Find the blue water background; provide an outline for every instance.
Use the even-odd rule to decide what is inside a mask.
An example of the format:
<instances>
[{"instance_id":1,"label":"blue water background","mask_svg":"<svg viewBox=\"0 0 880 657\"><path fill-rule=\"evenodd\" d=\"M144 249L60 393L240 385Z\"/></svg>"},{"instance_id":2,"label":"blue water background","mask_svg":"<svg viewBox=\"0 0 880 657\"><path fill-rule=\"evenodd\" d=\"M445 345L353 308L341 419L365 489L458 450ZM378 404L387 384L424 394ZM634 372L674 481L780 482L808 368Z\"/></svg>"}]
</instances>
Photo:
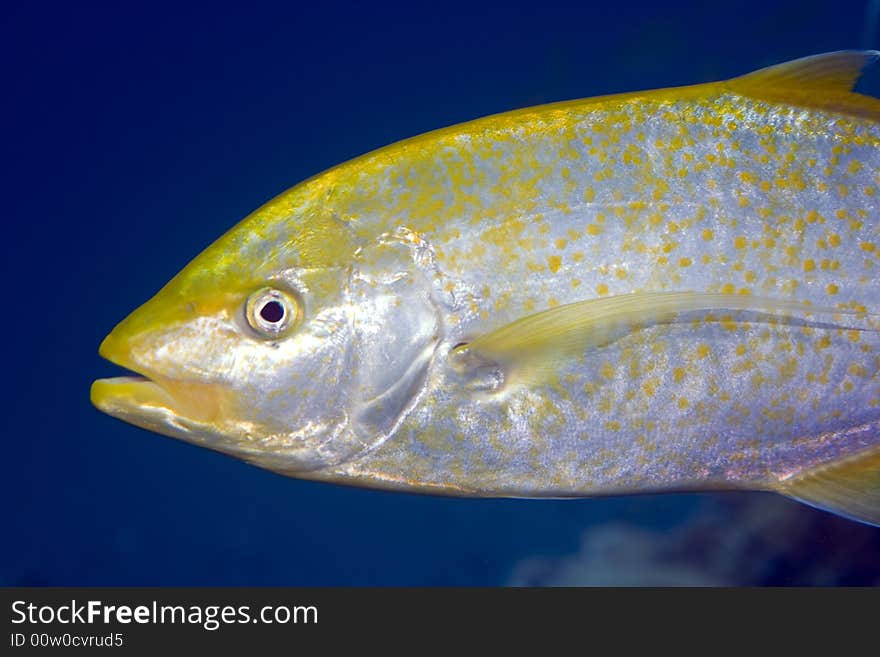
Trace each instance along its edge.
<instances>
[{"instance_id":1,"label":"blue water background","mask_svg":"<svg viewBox=\"0 0 880 657\"><path fill-rule=\"evenodd\" d=\"M624 564L593 556L585 561L593 581L647 583L638 573L665 573L656 553L677 535L677 564L700 570L700 555L749 532L774 533L776 541L738 550L720 583L880 583L880 532L765 495L728 496L700 495L644 496L578 501L463 500L370 491L292 480L116 421L92 409L87 396L92 379L119 373L96 355L106 333L220 234L268 198L324 168L401 138L495 112L550 101L713 80L812 53L879 44L866 1L729 1L725 2L513 3L354 3L205 5L34 3L7 5L0 23L3 267L2 455L0 459L0 584L493 585L507 583L570 583L557 564L582 554L591 536L616 526L623 546L643 545ZM752 521L772 508L788 520L756 531ZM873 72L861 88L879 93L880 71Z\"/></svg>"}]
</instances>

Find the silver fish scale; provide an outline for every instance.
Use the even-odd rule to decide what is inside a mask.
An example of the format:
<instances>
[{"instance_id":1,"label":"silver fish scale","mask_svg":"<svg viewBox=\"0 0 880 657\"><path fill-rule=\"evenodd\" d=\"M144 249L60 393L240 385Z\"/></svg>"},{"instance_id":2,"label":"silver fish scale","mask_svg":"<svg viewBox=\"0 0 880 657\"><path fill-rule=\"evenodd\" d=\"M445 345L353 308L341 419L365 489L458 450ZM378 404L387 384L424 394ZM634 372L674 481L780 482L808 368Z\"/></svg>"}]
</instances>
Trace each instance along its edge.
<instances>
[{"instance_id":1,"label":"silver fish scale","mask_svg":"<svg viewBox=\"0 0 880 657\"><path fill-rule=\"evenodd\" d=\"M453 284L459 307L445 319L450 344L464 340L546 308L594 297L646 290L723 291L808 301L817 306L876 310L877 167L880 130L870 121L723 94L716 97L650 102L638 99L525 116L514 128L443 137L449 144L429 166L389 163L380 197L396 218L436 248L438 266ZM760 487L878 440L851 428L876 426L880 418L877 351L880 333L775 323L751 314L718 310L639 330L560 365L552 380L537 386L504 386L494 394L478 394L451 381L442 365L434 367L425 396L393 437L363 459L343 466L346 477L411 482L452 490L522 495L570 495L627 490L738 486ZM370 211L371 201L356 196L341 213ZM414 203L427 199L436 205L429 217L410 212ZM864 329L870 322L847 317L850 326Z\"/></svg>"}]
</instances>

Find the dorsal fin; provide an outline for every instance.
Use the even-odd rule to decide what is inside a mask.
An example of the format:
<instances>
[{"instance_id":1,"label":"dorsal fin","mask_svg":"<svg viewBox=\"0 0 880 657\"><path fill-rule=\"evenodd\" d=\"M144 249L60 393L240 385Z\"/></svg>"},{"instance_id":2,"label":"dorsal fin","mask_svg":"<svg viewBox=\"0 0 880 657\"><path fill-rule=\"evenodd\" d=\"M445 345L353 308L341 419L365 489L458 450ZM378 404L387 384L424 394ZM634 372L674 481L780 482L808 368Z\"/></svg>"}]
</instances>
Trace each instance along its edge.
<instances>
[{"instance_id":1,"label":"dorsal fin","mask_svg":"<svg viewBox=\"0 0 880 657\"><path fill-rule=\"evenodd\" d=\"M880 51L870 50L863 51L845 50L806 57L760 69L746 75L731 79L729 82L739 87L802 90L813 89L818 91L851 92L864 68L880 59Z\"/></svg>"},{"instance_id":2,"label":"dorsal fin","mask_svg":"<svg viewBox=\"0 0 880 657\"><path fill-rule=\"evenodd\" d=\"M772 66L729 80L724 84L736 92L756 98L833 111L880 121L880 100L859 94L852 91L864 68L880 59L880 50L845 50L806 57Z\"/></svg>"}]
</instances>

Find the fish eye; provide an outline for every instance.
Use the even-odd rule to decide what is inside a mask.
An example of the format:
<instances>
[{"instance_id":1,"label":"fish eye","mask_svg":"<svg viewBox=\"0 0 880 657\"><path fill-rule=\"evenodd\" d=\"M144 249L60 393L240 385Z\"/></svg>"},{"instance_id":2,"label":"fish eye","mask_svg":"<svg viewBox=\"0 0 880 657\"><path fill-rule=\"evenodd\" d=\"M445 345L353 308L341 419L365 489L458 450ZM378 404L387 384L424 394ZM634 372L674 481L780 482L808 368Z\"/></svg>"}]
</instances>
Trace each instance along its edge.
<instances>
[{"instance_id":1,"label":"fish eye","mask_svg":"<svg viewBox=\"0 0 880 657\"><path fill-rule=\"evenodd\" d=\"M245 307L245 316L250 327L261 336L267 338L278 337L294 325L299 318L301 305L289 293L273 288L263 288L253 293L248 297Z\"/></svg>"}]
</instances>

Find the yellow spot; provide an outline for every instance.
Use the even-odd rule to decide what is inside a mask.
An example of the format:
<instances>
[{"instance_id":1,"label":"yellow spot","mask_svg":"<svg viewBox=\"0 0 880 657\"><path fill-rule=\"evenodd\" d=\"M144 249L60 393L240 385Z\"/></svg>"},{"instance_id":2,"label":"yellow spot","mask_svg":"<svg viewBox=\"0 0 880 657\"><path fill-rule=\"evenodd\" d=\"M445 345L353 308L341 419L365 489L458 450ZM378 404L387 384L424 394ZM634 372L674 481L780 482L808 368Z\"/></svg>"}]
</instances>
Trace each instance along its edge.
<instances>
[{"instance_id":1,"label":"yellow spot","mask_svg":"<svg viewBox=\"0 0 880 657\"><path fill-rule=\"evenodd\" d=\"M692 265L693 263L690 257L682 257L679 261L680 268L681 267L688 267Z\"/></svg>"},{"instance_id":2,"label":"yellow spot","mask_svg":"<svg viewBox=\"0 0 880 657\"><path fill-rule=\"evenodd\" d=\"M831 247L836 247L840 246L841 242L839 235L835 233L828 234L828 242Z\"/></svg>"},{"instance_id":3,"label":"yellow spot","mask_svg":"<svg viewBox=\"0 0 880 657\"><path fill-rule=\"evenodd\" d=\"M803 268L805 272L809 272L814 271L815 267L815 264L814 260L810 259L806 259L803 263Z\"/></svg>"},{"instance_id":4,"label":"yellow spot","mask_svg":"<svg viewBox=\"0 0 880 657\"><path fill-rule=\"evenodd\" d=\"M749 205L749 201L747 197L740 195L738 198L738 205L741 207L746 207Z\"/></svg>"},{"instance_id":5,"label":"yellow spot","mask_svg":"<svg viewBox=\"0 0 880 657\"><path fill-rule=\"evenodd\" d=\"M606 421L605 428L610 431L619 431L621 427L620 423L614 420Z\"/></svg>"},{"instance_id":6,"label":"yellow spot","mask_svg":"<svg viewBox=\"0 0 880 657\"><path fill-rule=\"evenodd\" d=\"M745 355L747 349L745 345L741 344L736 347L736 355L741 356Z\"/></svg>"},{"instance_id":7,"label":"yellow spot","mask_svg":"<svg viewBox=\"0 0 880 657\"><path fill-rule=\"evenodd\" d=\"M744 275L746 282L750 283L754 283L756 281L757 277L754 271L749 270L747 271L746 271Z\"/></svg>"},{"instance_id":8,"label":"yellow spot","mask_svg":"<svg viewBox=\"0 0 880 657\"><path fill-rule=\"evenodd\" d=\"M679 383L684 380L686 374L685 369L680 367L676 367L673 371L673 376L675 383Z\"/></svg>"},{"instance_id":9,"label":"yellow spot","mask_svg":"<svg viewBox=\"0 0 880 657\"><path fill-rule=\"evenodd\" d=\"M573 288L575 288L581 285L581 280L576 278L574 279L572 279L571 284Z\"/></svg>"},{"instance_id":10,"label":"yellow spot","mask_svg":"<svg viewBox=\"0 0 880 657\"><path fill-rule=\"evenodd\" d=\"M745 184L754 184L757 179L754 173L747 171L743 171L738 174L738 176L741 182Z\"/></svg>"},{"instance_id":11,"label":"yellow spot","mask_svg":"<svg viewBox=\"0 0 880 657\"><path fill-rule=\"evenodd\" d=\"M710 353L710 349L709 345L705 343L701 343L697 348L697 356L701 359L705 359Z\"/></svg>"},{"instance_id":12,"label":"yellow spot","mask_svg":"<svg viewBox=\"0 0 880 657\"><path fill-rule=\"evenodd\" d=\"M856 174L863 168L860 162L856 160L851 160L847 169L850 174Z\"/></svg>"},{"instance_id":13,"label":"yellow spot","mask_svg":"<svg viewBox=\"0 0 880 657\"><path fill-rule=\"evenodd\" d=\"M593 202L595 198L595 190L591 187L587 187L584 191L584 200L589 203Z\"/></svg>"},{"instance_id":14,"label":"yellow spot","mask_svg":"<svg viewBox=\"0 0 880 657\"><path fill-rule=\"evenodd\" d=\"M707 228L702 231L701 237L702 235L703 240L707 241L711 241L713 239L714 235L712 230Z\"/></svg>"},{"instance_id":15,"label":"yellow spot","mask_svg":"<svg viewBox=\"0 0 880 657\"><path fill-rule=\"evenodd\" d=\"M602 233L604 229L600 226L592 223L587 225L586 232L591 235L598 235Z\"/></svg>"},{"instance_id":16,"label":"yellow spot","mask_svg":"<svg viewBox=\"0 0 880 657\"><path fill-rule=\"evenodd\" d=\"M575 262L581 262L584 258L584 253L582 252L576 252L572 254L572 260Z\"/></svg>"},{"instance_id":17,"label":"yellow spot","mask_svg":"<svg viewBox=\"0 0 880 657\"><path fill-rule=\"evenodd\" d=\"M548 265L551 271L551 272L555 273L559 271L561 267L562 261L561 257L556 255L552 255L548 257Z\"/></svg>"},{"instance_id":18,"label":"yellow spot","mask_svg":"<svg viewBox=\"0 0 880 657\"><path fill-rule=\"evenodd\" d=\"M745 249L747 245L747 241L745 237L741 236L737 236L734 240L734 244L735 248L740 249Z\"/></svg>"},{"instance_id":19,"label":"yellow spot","mask_svg":"<svg viewBox=\"0 0 880 657\"><path fill-rule=\"evenodd\" d=\"M789 380L797 373L797 360L793 358L787 360L780 365L778 369L780 378L784 380Z\"/></svg>"},{"instance_id":20,"label":"yellow spot","mask_svg":"<svg viewBox=\"0 0 880 657\"><path fill-rule=\"evenodd\" d=\"M567 243L567 241L563 238L558 238L555 243L557 249L564 249Z\"/></svg>"},{"instance_id":21,"label":"yellow spot","mask_svg":"<svg viewBox=\"0 0 880 657\"><path fill-rule=\"evenodd\" d=\"M721 288L721 292L725 294L733 294L735 291L735 286L731 283L725 283Z\"/></svg>"},{"instance_id":22,"label":"yellow spot","mask_svg":"<svg viewBox=\"0 0 880 657\"><path fill-rule=\"evenodd\" d=\"M839 288L836 284L832 283L831 283L827 285L826 290L829 295L834 295L838 293L839 292Z\"/></svg>"},{"instance_id":23,"label":"yellow spot","mask_svg":"<svg viewBox=\"0 0 880 657\"><path fill-rule=\"evenodd\" d=\"M608 379L612 379L615 378L615 371L612 365L608 362L604 362L601 368L601 372L604 377Z\"/></svg>"},{"instance_id":24,"label":"yellow spot","mask_svg":"<svg viewBox=\"0 0 880 657\"><path fill-rule=\"evenodd\" d=\"M607 285L603 283L600 283L600 284L596 286L596 292L601 296L607 295L609 293L609 289Z\"/></svg>"},{"instance_id":25,"label":"yellow spot","mask_svg":"<svg viewBox=\"0 0 880 657\"><path fill-rule=\"evenodd\" d=\"M868 252L874 252L876 247L874 243L868 242L861 242L860 245L861 250Z\"/></svg>"},{"instance_id":26,"label":"yellow spot","mask_svg":"<svg viewBox=\"0 0 880 657\"><path fill-rule=\"evenodd\" d=\"M687 399L683 397L679 397L678 401L678 405L680 409L686 409L689 405L689 403Z\"/></svg>"},{"instance_id":27,"label":"yellow spot","mask_svg":"<svg viewBox=\"0 0 880 657\"><path fill-rule=\"evenodd\" d=\"M847 335L849 340L854 343L858 343L860 340L860 332L856 330L848 330Z\"/></svg>"},{"instance_id":28,"label":"yellow spot","mask_svg":"<svg viewBox=\"0 0 880 657\"><path fill-rule=\"evenodd\" d=\"M622 268L618 268L615 273L616 277L620 279L625 279L627 276L627 272L626 270Z\"/></svg>"}]
</instances>

